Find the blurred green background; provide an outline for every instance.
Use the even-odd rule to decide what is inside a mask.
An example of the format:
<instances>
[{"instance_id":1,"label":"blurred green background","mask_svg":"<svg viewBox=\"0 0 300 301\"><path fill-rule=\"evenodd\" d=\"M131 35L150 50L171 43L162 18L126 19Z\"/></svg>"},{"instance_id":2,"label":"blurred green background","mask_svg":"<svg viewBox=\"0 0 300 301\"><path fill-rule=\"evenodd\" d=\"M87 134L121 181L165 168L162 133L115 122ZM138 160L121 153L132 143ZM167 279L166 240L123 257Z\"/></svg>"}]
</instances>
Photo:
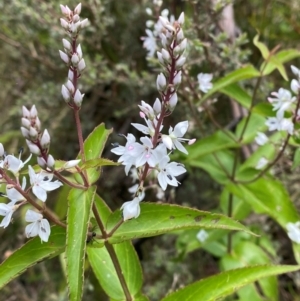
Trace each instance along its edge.
<instances>
[{"instance_id":1,"label":"blurred green background","mask_svg":"<svg viewBox=\"0 0 300 301\"><path fill-rule=\"evenodd\" d=\"M66 35L58 22L61 15L59 1L25 0L1 0L0 5L0 140L8 153L15 153L26 144L19 131L20 126L21 106L36 105L43 128L47 128L51 136L51 154L58 159L68 160L75 158L78 151L77 138L72 114L60 95L61 85L66 82L67 68L61 60L58 51L63 49L61 41ZM104 122L107 128L114 128L103 157L117 159L110 151L112 141L124 142L117 134L137 133L129 124L140 121L137 104L142 100L152 104L157 96L155 81L160 68L155 60L148 62L141 37L145 35L146 21L152 18L144 12L147 7L154 8L152 1L134 0L88 0L82 2L81 17L90 19L90 26L84 29L79 38L87 67L80 81L79 88L85 95L81 112L84 137L99 123ZM235 24L235 38L230 39L220 30L221 11L212 10L212 1L204 0L195 1L167 0L161 5L177 17L183 10L186 15L185 34L190 40L190 50L185 71L189 74L192 85L196 85L196 75L201 72L212 73L217 78L249 62L257 67L262 61L259 51L254 47L251 41L258 31L263 42L271 49L278 45L284 48L300 49L300 2L296 0L258 0L234 2ZM145 273L145 291L152 300L158 300L171 289L177 288L218 271L217 260L203 251L196 251L183 258L178 255L175 246L176 237L171 235L135 242ZM45 300L67 300L67 290L61 266L62 258L57 258L39 264L8 285L0 295L0 300L36 301ZM168 190L165 201L193 206L205 210L212 210L219 205L220 187L203 171L190 168L186 178L180 180L183 184L178 190ZM179 92L179 105L167 122L173 125L182 120L189 120L191 125L189 136L199 138L216 130L208 118L194 103L198 100L187 91L189 82L185 78ZM98 186L100 194L114 210L131 197L127 190L132 181L126 177L122 167L104 169ZM4 230L0 229L0 253L3 259L25 242L23 219L19 219L21 211L14 218L14 223ZM282 230L271 221L267 220L270 225L270 235L279 241L278 253L284 263L293 263L289 243ZM210 111L224 127L232 121L232 109L227 99L219 98L215 105L210 106ZM106 300L105 296L98 287L91 271L87 266L84 300ZM258 97L265 100L270 92L282 86L288 86L275 71L260 87ZM284 300L298 300L290 291L297 291L298 284L296 277L292 279L282 278L281 289ZM296 175L283 177L295 200L298 195L298 179ZM56 204L55 192L47 204L64 219L67 204ZM71 0L63 5L73 8L79 3ZM155 196L149 193L147 200L155 200ZM254 83L248 82L249 91ZM300 62L294 61L294 65L300 66ZM24 156L30 155L27 149ZM59 193L68 193L62 189Z\"/></svg>"}]
</instances>

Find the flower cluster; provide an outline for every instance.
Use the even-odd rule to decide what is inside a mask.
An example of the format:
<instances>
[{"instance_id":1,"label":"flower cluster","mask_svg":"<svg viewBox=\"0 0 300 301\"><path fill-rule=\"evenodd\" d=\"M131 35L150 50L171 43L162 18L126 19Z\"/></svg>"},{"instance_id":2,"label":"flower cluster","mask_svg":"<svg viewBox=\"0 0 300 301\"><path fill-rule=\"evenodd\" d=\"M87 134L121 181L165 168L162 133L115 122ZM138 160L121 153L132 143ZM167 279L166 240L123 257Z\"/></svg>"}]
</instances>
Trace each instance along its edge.
<instances>
[{"instance_id":1,"label":"flower cluster","mask_svg":"<svg viewBox=\"0 0 300 301\"><path fill-rule=\"evenodd\" d=\"M65 30L68 35L71 39L71 41L64 39L62 40L64 51L59 51L61 59L66 63L69 68L68 75L68 79L66 84L62 86L61 92L64 99L69 106L75 109L80 108L83 100L84 94L81 93L77 86L77 81L83 71L86 67L85 61L83 57L82 49L80 44L77 45L77 37L80 30L88 25L88 19L80 20L81 4L78 4L74 10L74 11L71 10L66 6L61 5L61 10L65 18L60 18L61 25Z\"/></svg>"},{"instance_id":2,"label":"flower cluster","mask_svg":"<svg viewBox=\"0 0 300 301\"><path fill-rule=\"evenodd\" d=\"M186 142L190 144L194 143L195 139L187 139L183 138L188 129L188 121L179 122L174 128L170 126L168 134L162 134L164 118L172 113L176 106L178 99L176 91L182 79L182 73L181 69L186 60L185 53L187 42L185 38L181 27L184 22L184 14L182 13L178 19L171 22L166 18L162 16L160 18L160 23L162 27L160 34L161 43L164 47L157 54L158 59L162 66L164 71L157 76L156 86L161 98L157 98L152 106L142 100L139 106L140 110L140 116L146 124L132 123L135 128L146 136L141 137L139 143L134 135L130 134L124 136L127 141L124 147L114 143L114 147L111 151L121 157L117 160L125 166L126 175L132 167L136 168L139 183L135 188L133 200L124 203L122 207L124 220L139 216L140 212L139 204L144 195L144 184L146 177L151 175L157 178L159 184L162 190L166 189L167 185L178 186L179 183L176 177L186 172L186 170L183 165L176 162L170 162L169 152L177 149L185 154L189 154L182 143Z\"/></svg>"},{"instance_id":3,"label":"flower cluster","mask_svg":"<svg viewBox=\"0 0 300 301\"><path fill-rule=\"evenodd\" d=\"M0 215L3 216L0 226L6 228L11 221L13 213L20 207L28 203L27 199L29 190L31 190L38 200L45 202L47 198L47 192L56 189L62 185L62 183L58 181L51 182L53 174L47 171L41 171L37 174L32 167L28 166L30 182L30 187L26 190L27 183L25 175L22 180L22 185L20 185L19 175L20 171L30 159L32 155L24 162L21 159L21 151L18 158L12 155L6 155L3 145L0 142L0 180L2 184L6 184L6 192L7 193L0 195L9 199L9 203L0 203ZM49 222L40 214L32 210L28 210L25 216L25 220L31 223L26 227L25 232L27 237L40 236L41 240L47 242L50 234L50 229ZM14 177L9 176L9 171ZM39 139L37 135L35 139ZM32 134L35 131L31 131ZM35 109L30 111L35 111Z\"/></svg>"},{"instance_id":4,"label":"flower cluster","mask_svg":"<svg viewBox=\"0 0 300 301\"><path fill-rule=\"evenodd\" d=\"M296 77L296 79L292 79L290 86L292 91L282 88L279 89L278 92L272 92L270 97L268 97L268 100L271 104L273 109L276 113L276 117L268 117L265 123L269 131L284 131L288 133L288 135L294 135L294 124L299 118L299 105L297 99L300 89L300 70L294 66L291 66L291 70ZM255 140L259 145L263 145L268 142L268 137L264 133L258 132ZM255 169L262 169L268 164L268 160L265 158L261 158L257 164ZM294 93L295 95L291 94Z\"/></svg>"}]
</instances>

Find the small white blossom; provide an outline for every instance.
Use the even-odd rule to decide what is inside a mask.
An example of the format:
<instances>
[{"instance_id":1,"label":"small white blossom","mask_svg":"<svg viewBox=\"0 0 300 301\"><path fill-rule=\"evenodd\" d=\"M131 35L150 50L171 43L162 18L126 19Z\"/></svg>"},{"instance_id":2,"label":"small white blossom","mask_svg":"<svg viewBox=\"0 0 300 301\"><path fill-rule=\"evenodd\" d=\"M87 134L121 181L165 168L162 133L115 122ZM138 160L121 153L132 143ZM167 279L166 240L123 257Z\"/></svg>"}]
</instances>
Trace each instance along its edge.
<instances>
[{"instance_id":1,"label":"small white blossom","mask_svg":"<svg viewBox=\"0 0 300 301\"><path fill-rule=\"evenodd\" d=\"M198 240L202 243L207 239L209 235L208 234L206 230L202 229L197 233L197 234L196 236Z\"/></svg>"},{"instance_id":2,"label":"small white blossom","mask_svg":"<svg viewBox=\"0 0 300 301\"><path fill-rule=\"evenodd\" d=\"M300 223L299 221L295 223L288 222L286 226L287 230L287 234L288 236L292 241L297 243L300 244Z\"/></svg>"},{"instance_id":3,"label":"small white blossom","mask_svg":"<svg viewBox=\"0 0 300 301\"><path fill-rule=\"evenodd\" d=\"M21 154L20 154L19 158L14 157L16 156L11 155L7 155L4 159L5 160L0 160L0 168L6 169L10 171L15 175L18 175L19 172L24 166L31 158L32 154L23 162L20 158Z\"/></svg>"},{"instance_id":4,"label":"small white blossom","mask_svg":"<svg viewBox=\"0 0 300 301\"><path fill-rule=\"evenodd\" d=\"M15 202L11 202L7 204L1 203L0 204L0 215L5 217L2 220L1 224L0 222L0 227L6 228L9 224L11 220L12 216L12 215L19 206L14 203Z\"/></svg>"},{"instance_id":5,"label":"small white blossom","mask_svg":"<svg viewBox=\"0 0 300 301\"><path fill-rule=\"evenodd\" d=\"M136 197L131 201L126 202L121 206L121 210L123 210L123 217L124 221L134 218L137 218L140 214L140 199L137 197Z\"/></svg>"},{"instance_id":6,"label":"small white blossom","mask_svg":"<svg viewBox=\"0 0 300 301\"><path fill-rule=\"evenodd\" d=\"M255 138L256 143L259 145L263 145L267 143L268 142L268 138L264 133L260 132L258 132L256 137Z\"/></svg>"},{"instance_id":7,"label":"small white blossom","mask_svg":"<svg viewBox=\"0 0 300 301\"><path fill-rule=\"evenodd\" d=\"M12 185L7 184L6 187L6 197L10 199L11 203L14 203L25 200L25 197L19 192L18 192L16 188ZM26 178L24 175L22 182L22 190L25 190L26 186Z\"/></svg>"},{"instance_id":8,"label":"small white blossom","mask_svg":"<svg viewBox=\"0 0 300 301\"><path fill-rule=\"evenodd\" d=\"M262 157L258 162L255 168L258 170L260 170L264 168L268 163L268 160L266 158Z\"/></svg>"},{"instance_id":9,"label":"small white blossom","mask_svg":"<svg viewBox=\"0 0 300 301\"><path fill-rule=\"evenodd\" d=\"M274 112L275 111L280 111L284 112L285 111L290 107L293 102L295 102L296 98L294 95L293 98L291 92L283 88L281 88L277 91L279 92L272 92L271 95L275 97L274 98L270 97L268 97L269 102L272 104Z\"/></svg>"},{"instance_id":10,"label":"small white blossom","mask_svg":"<svg viewBox=\"0 0 300 301\"><path fill-rule=\"evenodd\" d=\"M280 131L286 131L291 135L293 134L294 126L294 125L291 119L285 118L284 117L284 112L282 111L278 111L276 115L276 117L269 117L265 123L268 127L270 132L271 131L277 130Z\"/></svg>"},{"instance_id":11,"label":"small white blossom","mask_svg":"<svg viewBox=\"0 0 300 301\"><path fill-rule=\"evenodd\" d=\"M178 162L173 162L169 163L170 159L169 156L164 156L160 161L158 165L159 172L157 176L159 184L163 190L166 190L168 184L172 186L178 187L178 183L179 183L175 177L180 175L186 172L186 170L182 165L177 163Z\"/></svg>"},{"instance_id":12,"label":"small white blossom","mask_svg":"<svg viewBox=\"0 0 300 301\"><path fill-rule=\"evenodd\" d=\"M207 93L213 86L213 84L211 82L213 75L211 74L201 73L197 75L199 86L199 88L202 92Z\"/></svg>"},{"instance_id":13,"label":"small white blossom","mask_svg":"<svg viewBox=\"0 0 300 301\"><path fill-rule=\"evenodd\" d=\"M40 200L44 202L46 201L47 197L47 192L50 191L54 190L58 188L63 185L60 181L57 181L51 182L53 175L52 173L48 173L44 171L41 171L37 174L35 173L33 168L30 166L28 166L29 174L30 178L30 182L32 186L32 191L35 196Z\"/></svg>"},{"instance_id":14,"label":"small white blossom","mask_svg":"<svg viewBox=\"0 0 300 301\"><path fill-rule=\"evenodd\" d=\"M31 223L26 226L25 231L26 237L31 237L40 236L41 240L45 242L47 242L49 238L51 229L48 220L44 219L42 215L34 211L30 210L28 210L25 216L25 220Z\"/></svg>"}]
</instances>

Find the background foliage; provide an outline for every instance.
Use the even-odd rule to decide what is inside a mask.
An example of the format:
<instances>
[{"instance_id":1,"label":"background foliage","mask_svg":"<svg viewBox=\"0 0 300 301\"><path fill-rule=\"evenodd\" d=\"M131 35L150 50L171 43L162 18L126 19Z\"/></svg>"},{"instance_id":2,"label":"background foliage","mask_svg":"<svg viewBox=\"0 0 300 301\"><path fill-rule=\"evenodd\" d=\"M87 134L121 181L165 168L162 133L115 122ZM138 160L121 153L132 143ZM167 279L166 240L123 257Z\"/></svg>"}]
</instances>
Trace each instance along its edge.
<instances>
[{"instance_id":1,"label":"background foliage","mask_svg":"<svg viewBox=\"0 0 300 301\"><path fill-rule=\"evenodd\" d=\"M54 156L66 160L75 157L78 152L72 117L60 94L61 85L65 80L65 67L58 54L64 32L59 25L59 1L3 1L0 5L0 38L1 42L0 79L1 83L0 96L1 109L0 114L1 141L9 152L17 153L19 147L24 146L24 141L19 132L21 105L36 105L45 128L51 132L52 140L51 148ZM83 4L82 18L88 17L92 25L85 29L83 47L87 69L80 88L86 95L81 113L85 136L99 123L104 122L107 128L115 128L109 142L118 141L117 133L125 134L131 130L130 123L139 121L137 104L142 100L152 103L156 96L155 80L158 68L155 62L149 64L145 59L146 53L140 37L144 35L145 23L150 17L144 12L150 1L86 0ZM241 35L232 44L218 29L218 15L210 10L210 1L188 1L168 0L162 5L177 16L183 10L193 18L193 22L186 25L188 38L194 41L190 56L196 59L188 63L188 72L193 79L200 72L212 72L217 79L249 62L258 67L262 62L261 54L251 41L259 30L261 40L271 49L279 44L284 48L299 49L300 25L299 19L300 5L298 0L287 1L271 0L235 1L236 22ZM133 242L142 261L145 281L144 290L152 300L160 300L168 289L171 291L201 278L215 274L229 264L234 268L240 264L233 258L218 260L226 251L225 242L214 245L208 242L202 245L195 239L197 231L192 230ZM244 233L235 234L236 251L245 256L245 262L256 263L276 263L295 264L291 243L279 225L265 215L254 215L244 208L233 217L244 220L256 231L265 235L261 238L251 238ZM18 279L6 286L3 291L3 300L15 296L17 300L67 300L67 296L62 257L49 260L30 269ZM222 188L222 180L214 178L191 162L187 162L189 169L187 180L181 178L183 185L178 189L169 189L165 202L184 204L203 210L220 211L219 205L226 207L226 194L234 188L229 186ZM197 104L197 96L185 93L189 82L184 82L179 93L181 102L172 117L173 121L187 119L191 121L190 137L205 138L217 129ZM120 167L105 167L97 189L113 210L120 207L129 197L127 190L131 183ZM283 182L296 206L300 209L298 170L290 171L293 150L289 150L276 169L276 177ZM2 260L26 241L20 226L20 221L16 216L14 224L4 231L0 230ZM232 112L229 99L223 95L209 109L214 118L225 127L232 128ZM296 300L299 289L298 274L279 277L281 300ZM282 86L283 80L276 70L270 76L267 81L263 79L256 98L263 102L271 92ZM95 274L86 266L85 300L93 300L94 296L105 295L96 284ZM67 204L56 203L54 197L52 208L64 219ZM262 262L251 262L251 250L261 253ZM250 80L244 87L247 91L252 91L255 83ZM104 157L113 159L108 142ZM78 2L71 0L66 5L74 8ZM222 230L215 230L211 235L222 236ZM299 66L299 60L294 60L292 64ZM147 200L153 200L154 196L149 196Z\"/></svg>"}]
</instances>

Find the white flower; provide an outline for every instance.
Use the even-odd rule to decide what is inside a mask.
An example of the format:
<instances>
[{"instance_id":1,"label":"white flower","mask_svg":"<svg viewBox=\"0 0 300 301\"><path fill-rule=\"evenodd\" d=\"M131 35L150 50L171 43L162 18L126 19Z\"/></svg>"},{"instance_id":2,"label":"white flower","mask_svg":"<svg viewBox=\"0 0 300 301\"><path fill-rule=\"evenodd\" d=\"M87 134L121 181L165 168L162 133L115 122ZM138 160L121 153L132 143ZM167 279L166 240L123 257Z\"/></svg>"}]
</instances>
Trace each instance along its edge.
<instances>
[{"instance_id":1,"label":"white flower","mask_svg":"<svg viewBox=\"0 0 300 301\"><path fill-rule=\"evenodd\" d=\"M263 158L260 158L255 168L259 170L263 169L268 163L268 160L266 158L262 157Z\"/></svg>"},{"instance_id":2,"label":"white flower","mask_svg":"<svg viewBox=\"0 0 300 301\"><path fill-rule=\"evenodd\" d=\"M143 42L143 46L147 51L148 52L147 56L152 58L153 57L154 57L155 52L157 48L156 37L153 32L149 29L147 29L145 30L147 35L146 37L142 37Z\"/></svg>"},{"instance_id":3,"label":"white flower","mask_svg":"<svg viewBox=\"0 0 300 301\"><path fill-rule=\"evenodd\" d=\"M211 82L213 75L211 74L201 73L197 75L199 86L199 88L202 92L207 93L213 86L213 84Z\"/></svg>"},{"instance_id":4,"label":"white flower","mask_svg":"<svg viewBox=\"0 0 300 301\"><path fill-rule=\"evenodd\" d=\"M11 202L7 204L1 203L0 204L0 215L4 217L0 225L0 227L6 228L9 224L11 220L12 216L12 215L19 206L14 203L15 202Z\"/></svg>"},{"instance_id":5,"label":"white flower","mask_svg":"<svg viewBox=\"0 0 300 301\"><path fill-rule=\"evenodd\" d=\"M24 166L31 158L32 154L28 157L26 161L23 162L20 158L21 154L20 154L19 158L16 158L16 157L12 155L8 155L4 158L5 159L0 161L0 168L6 169L12 172L15 176L18 175L19 172Z\"/></svg>"},{"instance_id":6,"label":"white flower","mask_svg":"<svg viewBox=\"0 0 300 301\"><path fill-rule=\"evenodd\" d=\"M276 115L276 117L269 117L265 123L268 127L270 132L271 131L277 130L280 131L286 131L291 135L293 134L294 126L294 125L291 119L285 118L284 117L284 112L282 111L278 111Z\"/></svg>"},{"instance_id":7,"label":"white flower","mask_svg":"<svg viewBox=\"0 0 300 301\"><path fill-rule=\"evenodd\" d=\"M31 166L28 166L29 174L30 178L30 182L32 186L32 191L35 196L40 200L44 202L46 201L47 197L47 192L50 191L54 190L63 185L60 181L55 180L57 181L51 182L51 181L53 177L53 174L45 172L46 171L41 171L37 174L36 174Z\"/></svg>"},{"instance_id":8,"label":"white flower","mask_svg":"<svg viewBox=\"0 0 300 301\"><path fill-rule=\"evenodd\" d=\"M16 203L16 202L25 200L24 196L19 192L18 192L16 188L12 185L7 184L6 187L6 195L11 201L11 203ZM25 190L26 186L26 178L24 175L22 182L22 190Z\"/></svg>"},{"instance_id":9,"label":"white flower","mask_svg":"<svg viewBox=\"0 0 300 301\"><path fill-rule=\"evenodd\" d=\"M180 175L186 172L186 170L182 165L175 162L167 163L171 160L168 156L164 156L160 161L158 165L159 172L157 176L159 184L163 190L166 190L168 184L172 186L178 187L178 183L179 183L175 177Z\"/></svg>"},{"instance_id":10,"label":"white flower","mask_svg":"<svg viewBox=\"0 0 300 301\"><path fill-rule=\"evenodd\" d=\"M31 223L26 226L25 231L26 237L31 237L40 236L41 240L47 242L50 235L50 225L48 221L49 220L43 219L42 215L34 211L30 210L28 210L25 216L25 220Z\"/></svg>"},{"instance_id":11,"label":"white flower","mask_svg":"<svg viewBox=\"0 0 300 301\"><path fill-rule=\"evenodd\" d=\"M283 111L283 112L287 110L294 101L295 103L296 97L294 96L293 98L291 92L283 88L281 88L277 91L279 92L272 92L271 95L275 96L275 98L269 97L268 99L271 104L272 104L273 108L274 111L278 110L279 111Z\"/></svg>"},{"instance_id":12,"label":"white flower","mask_svg":"<svg viewBox=\"0 0 300 301\"><path fill-rule=\"evenodd\" d=\"M188 128L188 121L184 121L177 124L174 129L171 126L169 130L169 135L162 135L162 141L168 149L177 149L186 154L188 154L187 150L184 148L181 142L185 141L189 141L189 139L186 139L182 138L183 136L186 132Z\"/></svg>"},{"instance_id":13,"label":"white flower","mask_svg":"<svg viewBox=\"0 0 300 301\"><path fill-rule=\"evenodd\" d=\"M206 231L203 229L201 229L197 234L196 236L198 240L202 243L207 239L209 235L208 235L207 231Z\"/></svg>"},{"instance_id":14,"label":"white flower","mask_svg":"<svg viewBox=\"0 0 300 301\"><path fill-rule=\"evenodd\" d=\"M260 132L258 132L256 137L255 138L256 143L259 145L263 145L267 143L268 142L268 138L264 133Z\"/></svg>"},{"instance_id":15,"label":"white flower","mask_svg":"<svg viewBox=\"0 0 300 301\"><path fill-rule=\"evenodd\" d=\"M136 158L135 164L137 168L143 165L147 162L149 166L154 167L157 163L157 159L155 150L153 149L153 145L151 139L148 137L143 137L140 139L143 144L143 145L136 143L136 149L134 157Z\"/></svg>"},{"instance_id":16,"label":"white flower","mask_svg":"<svg viewBox=\"0 0 300 301\"><path fill-rule=\"evenodd\" d=\"M126 202L121 206L121 210L123 210L123 217L124 221L134 218L137 218L140 214L140 199L137 197L136 197L131 201Z\"/></svg>"},{"instance_id":17,"label":"white flower","mask_svg":"<svg viewBox=\"0 0 300 301\"><path fill-rule=\"evenodd\" d=\"M295 223L287 223L286 227L288 232L287 233L288 236L292 241L297 243L300 244L300 223L299 221Z\"/></svg>"}]
</instances>

